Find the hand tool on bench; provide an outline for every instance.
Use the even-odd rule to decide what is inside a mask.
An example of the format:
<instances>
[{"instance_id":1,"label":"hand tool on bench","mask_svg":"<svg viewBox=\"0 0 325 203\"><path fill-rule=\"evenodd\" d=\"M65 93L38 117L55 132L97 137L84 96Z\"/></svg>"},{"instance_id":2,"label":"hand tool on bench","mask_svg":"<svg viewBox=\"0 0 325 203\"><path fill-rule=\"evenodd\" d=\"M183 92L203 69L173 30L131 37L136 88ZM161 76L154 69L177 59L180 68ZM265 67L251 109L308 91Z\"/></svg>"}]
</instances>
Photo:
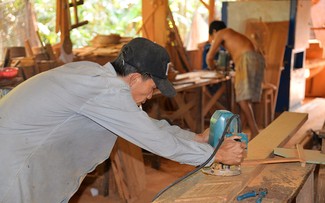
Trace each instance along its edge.
<instances>
[{"instance_id":1,"label":"hand tool on bench","mask_svg":"<svg viewBox=\"0 0 325 203\"><path fill-rule=\"evenodd\" d=\"M266 188L259 188L259 190L258 191L254 190L243 194L238 196L237 197L237 201L239 201L252 197L257 197L255 196L259 197L256 199L256 203L258 203L262 202L262 199L266 196L268 192Z\"/></svg>"}]
</instances>

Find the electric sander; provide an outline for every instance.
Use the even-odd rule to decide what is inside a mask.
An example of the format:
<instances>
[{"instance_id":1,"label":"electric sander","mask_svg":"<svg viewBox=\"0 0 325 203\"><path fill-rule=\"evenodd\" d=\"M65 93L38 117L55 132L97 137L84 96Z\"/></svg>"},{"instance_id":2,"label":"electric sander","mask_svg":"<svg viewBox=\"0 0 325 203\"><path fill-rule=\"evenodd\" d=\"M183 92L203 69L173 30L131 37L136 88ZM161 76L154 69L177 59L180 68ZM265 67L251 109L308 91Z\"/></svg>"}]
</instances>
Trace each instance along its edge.
<instances>
[{"instance_id":1,"label":"electric sander","mask_svg":"<svg viewBox=\"0 0 325 203\"><path fill-rule=\"evenodd\" d=\"M225 110L216 110L210 120L210 125L209 144L214 147L218 145L221 140L222 143L223 138L232 136L237 135L241 137L240 140L235 141L245 142L247 147L248 139L247 135L241 132L241 124L239 116L234 114L229 111ZM233 176L238 175L241 173L239 165L227 165L220 163L215 163L210 166L202 168L202 172L206 174L212 175L225 176Z\"/></svg>"}]
</instances>

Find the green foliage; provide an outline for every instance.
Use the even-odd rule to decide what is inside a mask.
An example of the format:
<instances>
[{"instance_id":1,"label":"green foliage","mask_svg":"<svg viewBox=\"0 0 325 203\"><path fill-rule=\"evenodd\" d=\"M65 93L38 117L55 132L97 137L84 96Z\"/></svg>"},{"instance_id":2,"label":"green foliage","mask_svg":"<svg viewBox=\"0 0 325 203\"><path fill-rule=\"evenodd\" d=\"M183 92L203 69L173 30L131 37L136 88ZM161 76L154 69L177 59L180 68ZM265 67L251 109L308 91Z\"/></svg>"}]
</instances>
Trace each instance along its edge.
<instances>
[{"instance_id":1,"label":"green foliage","mask_svg":"<svg viewBox=\"0 0 325 203\"><path fill-rule=\"evenodd\" d=\"M0 42L0 46L1 50L3 47L1 46L15 46L20 45L20 40L22 37L21 28L25 26L27 24L24 22L25 16L23 12L22 12L24 9L26 5L24 0L16 0L14 1L9 1L1 2L0 5L0 35L1 37ZM0 53L0 54L2 58L2 54Z\"/></svg>"},{"instance_id":2,"label":"green foliage","mask_svg":"<svg viewBox=\"0 0 325 203\"><path fill-rule=\"evenodd\" d=\"M89 23L83 26L73 29L70 34L75 48L88 45L91 40L98 34L111 34L116 33L128 37L135 37L142 24L141 6L142 0L91 0L84 0L84 4L78 7L78 12L79 22L87 20ZM198 11L204 18L208 18L208 11L200 1L187 0L169 0L169 4L176 24L183 41L189 31L191 25L194 12ZM60 41L60 37L55 31L56 7L56 1L52 0L34 0L34 6L37 17L39 31L43 41L47 43L55 44ZM72 8L70 9L72 24L74 24L74 12Z\"/></svg>"},{"instance_id":3,"label":"green foliage","mask_svg":"<svg viewBox=\"0 0 325 203\"><path fill-rule=\"evenodd\" d=\"M87 20L88 24L71 30L71 39L75 48L88 45L91 40L98 34L110 34L117 33L123 36L135 36L137 31L140 27L142 22L141 13L141 0L127 0L122 3L118 0L102 1L104 0L85 0L83 5L78 6L78 21L81 22ZM60 41L60 37L55 31L55 22L56 18L55 13L56 1L50 0L34 0L35 9L37 17L39 31L43 41L47 43L55 44ZM74 10L70 7L71 19L71 24L74 24Z\"/></svg>"}]
</instances>

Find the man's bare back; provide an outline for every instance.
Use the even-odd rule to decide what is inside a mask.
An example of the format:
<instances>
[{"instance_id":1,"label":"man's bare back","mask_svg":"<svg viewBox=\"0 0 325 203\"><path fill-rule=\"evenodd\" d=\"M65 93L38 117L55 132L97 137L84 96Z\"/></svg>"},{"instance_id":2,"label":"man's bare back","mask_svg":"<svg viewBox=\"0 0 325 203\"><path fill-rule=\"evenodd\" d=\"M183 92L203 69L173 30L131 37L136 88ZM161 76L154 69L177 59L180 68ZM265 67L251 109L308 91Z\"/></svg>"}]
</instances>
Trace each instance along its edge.
<instances>
[{"instance_id":1,"label":"man's bare back","mask_svg":"<svg viewBox=\"0 0 325 203\"><path fill-rule=\"evenodd\" d=\"M244 53L249 51L253 51L255 50L254 46L250 40L244 35L233 30L234 29L228 28L226 28L219 31L214 34L214 39L207 55L207 63L210 68L213 69L215 68L214 61L214 57L217 52L220 45L223 45L229 53L234 60L235 60Z\"/></svg>"}]
</instances>

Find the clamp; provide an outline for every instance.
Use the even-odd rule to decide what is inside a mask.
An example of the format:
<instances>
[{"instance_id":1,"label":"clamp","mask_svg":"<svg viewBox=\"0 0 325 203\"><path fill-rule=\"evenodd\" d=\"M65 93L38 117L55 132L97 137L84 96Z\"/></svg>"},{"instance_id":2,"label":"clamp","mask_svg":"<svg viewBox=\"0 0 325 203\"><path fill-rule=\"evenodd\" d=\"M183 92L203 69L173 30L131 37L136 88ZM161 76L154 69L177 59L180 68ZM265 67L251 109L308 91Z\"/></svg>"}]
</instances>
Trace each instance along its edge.
<instances>
[{"instance_id":1,"label":"clamp","mask_svg":"<svg viewBox=\"0 0 325 203\"><path fill-rule=\"evenodd\" d=\"M256 203L261 203L263 198L265 197L268 192L266 188L259 188L259 190L258 191L254 190L243 194L238 196L237 197L237 201L239 201L243 200L247 198L259 196L258 197L256 201Z\"/></svg>"}]
</instances>

